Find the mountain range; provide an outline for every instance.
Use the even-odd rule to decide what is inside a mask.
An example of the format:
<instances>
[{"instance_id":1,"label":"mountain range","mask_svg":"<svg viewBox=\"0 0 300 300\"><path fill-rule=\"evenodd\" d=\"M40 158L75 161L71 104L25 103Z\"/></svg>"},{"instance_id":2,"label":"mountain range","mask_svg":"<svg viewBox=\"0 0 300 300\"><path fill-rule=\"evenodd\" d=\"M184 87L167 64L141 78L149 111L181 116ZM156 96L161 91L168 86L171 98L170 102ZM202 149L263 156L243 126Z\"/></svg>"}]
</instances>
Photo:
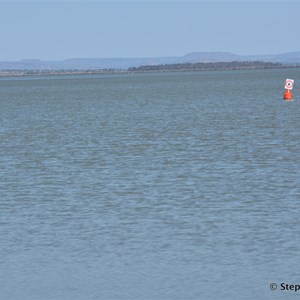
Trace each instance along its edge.
<instances>
[{"instance_id":1,"label":"mountain range","mask_svg":"<svg viewBox=\"0 0 300 300\"><path fill-rule=\"evenodd\" d=\"M214 62L248 61L262 61L285 64L288 65L300 65L300 51L298 52L292 52L279 54L265 55L239 55L227 52L195 52L187 54L183 56L175 57L163 57L141 58L76 58L59 61L46 61L34 59L29 59L18 61L0 61L0 70L87 70L110 69L126 70L131 67L137 67L147 65L174 64L183 63Z\"/></svg>"}]
</instances>

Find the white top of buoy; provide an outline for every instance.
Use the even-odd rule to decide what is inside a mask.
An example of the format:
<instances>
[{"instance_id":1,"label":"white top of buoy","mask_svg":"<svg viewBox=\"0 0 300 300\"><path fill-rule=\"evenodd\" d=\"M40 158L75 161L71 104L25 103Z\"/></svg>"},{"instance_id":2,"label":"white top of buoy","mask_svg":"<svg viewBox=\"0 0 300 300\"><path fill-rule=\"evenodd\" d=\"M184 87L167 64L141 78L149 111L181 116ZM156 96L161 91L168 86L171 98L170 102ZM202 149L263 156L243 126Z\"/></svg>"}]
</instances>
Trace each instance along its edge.
<instances>
[{"instance_id":1,"label":"white top of buoy","mask_svg":"<svg viewBox=\"0 0 300 300\"><path fill-rule=\"evenodd\" d=\"M294 80L292 79L286 79L285 85L285 89L292 90L292 89L294 85Z\"/></svg>"}]
</instances>

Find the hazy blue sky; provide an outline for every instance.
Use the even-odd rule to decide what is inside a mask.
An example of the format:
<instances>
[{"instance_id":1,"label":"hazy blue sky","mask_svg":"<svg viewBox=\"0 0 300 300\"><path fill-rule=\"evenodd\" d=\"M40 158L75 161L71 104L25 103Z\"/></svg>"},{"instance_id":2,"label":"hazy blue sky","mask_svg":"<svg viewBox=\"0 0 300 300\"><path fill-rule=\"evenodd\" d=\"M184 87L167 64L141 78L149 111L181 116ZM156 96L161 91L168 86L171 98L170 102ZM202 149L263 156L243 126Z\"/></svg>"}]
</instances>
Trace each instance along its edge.
<instances>
[{"instance_id":1,"label":"hazy blue sky","mask_svg":"<svg viewBox=\"0 0 300 300\"><path fill-rule=\"evenodd\" d=\"M228 1L143 1L46 1L0 1L0 35L1 41L0 60L16 60L32 58L51 60L84 57L140 57L163 56L179 56L198 51L227 51L239 54L269 54L287 52L300 51L300 41L299 37L300 23L300 1L248 1L242 0Z\"/></svg>"}]
</instances>

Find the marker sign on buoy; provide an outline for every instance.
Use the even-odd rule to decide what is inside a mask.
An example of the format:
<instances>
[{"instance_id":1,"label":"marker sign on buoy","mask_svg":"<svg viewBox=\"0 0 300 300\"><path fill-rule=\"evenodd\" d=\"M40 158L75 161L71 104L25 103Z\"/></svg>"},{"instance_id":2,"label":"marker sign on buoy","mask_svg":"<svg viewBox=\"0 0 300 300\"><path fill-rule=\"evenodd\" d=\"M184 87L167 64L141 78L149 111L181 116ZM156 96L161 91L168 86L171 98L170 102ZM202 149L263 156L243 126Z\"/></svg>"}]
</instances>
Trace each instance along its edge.
<instances>
[{"instance_id":1,"label":"marker sign on buoy","mask_svg":"<svg viewBox=\"0 0 300 300\"><path fill-rule=\"evenodd\" d=\"M285 89L289 90L293 90L292 89L294 85L294 80L292 79L286 79L285 85Z\"/></svg>"},{"instance_id":2,"label":"marker sign on buoy","mask_svg":"<svg viewBox=\"0 0 300 300\"><path fill-rule=\"evenodd\" d=\"M292 79L286 79L285 86L286 91L285 91L284 95L284 99L287 101L292 101L293 99L293 95L291 91L294 85L294 80Z\"/></svg>"}]
</instances>

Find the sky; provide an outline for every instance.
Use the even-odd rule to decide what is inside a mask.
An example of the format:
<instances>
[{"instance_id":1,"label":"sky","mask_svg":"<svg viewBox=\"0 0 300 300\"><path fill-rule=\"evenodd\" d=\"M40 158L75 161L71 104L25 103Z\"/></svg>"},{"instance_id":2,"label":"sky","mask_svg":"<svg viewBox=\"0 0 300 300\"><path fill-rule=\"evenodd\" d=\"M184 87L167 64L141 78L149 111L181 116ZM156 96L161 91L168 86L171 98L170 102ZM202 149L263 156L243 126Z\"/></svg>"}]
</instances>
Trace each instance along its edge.
<instances>
[{"instance_id":1,"label":"sky","mask_svg":"<svg viewBox=\"0 0 300 300\"><path fill-rule=\"evenodd\" d=\"M48 1L44 0L36 1L0 1L0 61L13 61L25 59L60 60L71 58L114 58L180 56L193 52L209 51L214 52L229 52L242 55L261 54L275 54L289 52L300 51L300 41L299 37L300 23L300 1L279 0L255 1L236 0L204 1L199 0L191 1L161 1L157 0L147 1L82 1Z\"/></svg>"}]
</instances>

